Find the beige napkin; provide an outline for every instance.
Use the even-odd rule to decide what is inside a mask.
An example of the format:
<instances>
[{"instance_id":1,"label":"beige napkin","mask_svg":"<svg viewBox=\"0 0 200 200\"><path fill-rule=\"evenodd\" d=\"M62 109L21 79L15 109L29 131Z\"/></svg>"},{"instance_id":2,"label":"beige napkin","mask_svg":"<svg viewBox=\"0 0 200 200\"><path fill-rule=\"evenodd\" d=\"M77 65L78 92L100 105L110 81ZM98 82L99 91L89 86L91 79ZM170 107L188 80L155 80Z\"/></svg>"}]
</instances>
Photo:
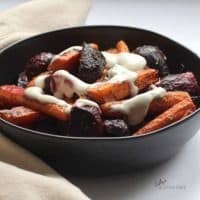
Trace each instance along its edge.
<instances>
[{"instance_id":1,"label":"beige napkin","mask_svg":"<svg viewBox=\"0 0 200 200\"><path fill-rule=\"evenodd\" d=\"M17 40L36 34L53 30L60 28L79 25L83 23L90 7L91 0L34 0L27 3L25 3L17 7L4 12L0 13L0 48L2 48Z\"/></svg>"},{"instance_id":2,"label":"beige napkin","mask_svg":"<svg viewBox=\"0 0 200 200\"><path fill-rule=\"evenodd\" d=\"M40 160L30 153L12 142L2 135L0 133L0 200L86 200L90 199L75 186L62 177ZM35 34L69 26L79 25L83 23L90 7L91 0L34 0L9 10L1 13L0 14L0 49L20 39L22 39Z\"/></svg>"}]
</instances>

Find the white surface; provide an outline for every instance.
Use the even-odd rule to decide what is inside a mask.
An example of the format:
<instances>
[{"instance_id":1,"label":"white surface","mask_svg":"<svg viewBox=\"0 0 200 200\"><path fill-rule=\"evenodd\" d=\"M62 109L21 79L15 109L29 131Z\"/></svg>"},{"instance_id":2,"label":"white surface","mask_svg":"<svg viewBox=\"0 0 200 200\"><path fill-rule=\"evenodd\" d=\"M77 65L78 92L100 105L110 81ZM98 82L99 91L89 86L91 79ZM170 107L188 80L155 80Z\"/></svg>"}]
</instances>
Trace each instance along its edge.
<instances>
[{"instance_id":1,"label":"white surface","mask_svg":"<svg viewBox=\"0 0 200 200\"><path fill-rule=\"evenodd\" d=\"M88 194L92 199L97 200L167 200L171 199L184 200L199 200L200 198L200 133L199 133L194 137L183 147L182 151L169 161L155 168L130 174L112 177L96 178L79 178L77 177L71 178L72 182L76 184ZM87 20L87 24L113 24L134 26L152 30L168 36L184 44L192 49L197 53L200 54L200 45L199 40L200 30L199 26L200 14L200 2L197 0L184 1L178 0L171 1L157 0L153 1L143 0L139 1L129 0L121 1L107 0L96 0ZM0 0L0 10L3 10L11 6L26 0Z\"/></svg>"}]
</instances>

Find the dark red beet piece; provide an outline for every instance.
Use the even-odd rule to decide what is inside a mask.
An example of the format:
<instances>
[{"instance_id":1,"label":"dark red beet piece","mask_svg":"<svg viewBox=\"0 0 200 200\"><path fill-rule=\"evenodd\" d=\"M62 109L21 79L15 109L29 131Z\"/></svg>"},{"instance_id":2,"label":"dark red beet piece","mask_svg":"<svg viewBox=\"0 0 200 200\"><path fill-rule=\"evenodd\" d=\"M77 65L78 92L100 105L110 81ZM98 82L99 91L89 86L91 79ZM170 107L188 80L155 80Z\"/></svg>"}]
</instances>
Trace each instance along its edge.
<instances>
[{"instance_id":1,"label":"dark red beet piece","mask_svg":"<svg viewBox=\"0 0 200 200\"><path fill-rule=\"evenodd\" d=\"M54 80L52 75L51 75L46 78L45 79L44 89L43 89L46 94L53 95L53 88L55 84Z\"/></svg>"},{"instance_id":2,"label":"dark red beet piece","mask_svg":"<svg viewBox=\"0 0 200 200\"><path fill-rule=\"evenodd\" d=\"M30 59L27 63L25 69L28 79L29 80L30 80L37 75L47 70L47 68L49 64L54 56L55 55L49 52L41 52L41 53L36 55L31 58Z\"/></svg>"},{"instance_id":3,"label":"dark red beet piece","mask_svg":"<svg viewBox=\"0 0 200 200\"><path fill-rule=\"evenodd\" d=\"M77 106L75 105L72 109L70 115L69 133L69 135L76 136L85 136L89 137L102 136L103 134L103 122L102 122L100 110L96 107L87 105L88 106Z\"/></svg>"},{"instance_id":4,"label":"dark red beet piece","mask_svg":"<svg viewBox=\"0 0 200 200\"><path fill-rule=\"evenodd\" d=\"M147 65L152 68L159 70L160 76L165 76L169 74L169 70L167 65L166 63L166 59L167 59L165 55L157 46L145 45L143 46L138 47L133 51L136 53L144 57L147 61Z\"/></svg>"},{"instance_id":5,"label":"dark red beet piece","mask_svg":"<svg viewBox=\"0 0 200 200\"><path fill-rule=\"evenodd\" d=\"M92 83L96 81L97 79L101 77L102 72L105 66L105 59L102 53L98 50L93 48L89 45L87 43L83 43L83 48L81 53L79 69L78 70L78 77L82 80L88 83Z\"/></svg>"},{"instance_id":6,"label":"dark red beet piece","mask_svg":"<svg viewBox=\"0 0 200 200\"><path fill-rule=\"evenodd\" d=\"M104 123L104 127L105 135L107 136L116 137L127 136L131 133L130 132L129 128L127 124L124 120L120 119L114 119L110 120L105 120Z\"/></svg>"},{"instance_id":7,"label":"dark red beet piece","mask_svg":"<svg viewBox=\"0 0 200 200\"><path fill-rule=\"evenodd\" d=\"M162 78L158 84L155 85L165 88L168 91L174 91L178 90L181 91L185 91L189 93L191 94L189 95L195 95L195 96L199 94L200 89L197 81L193 73L191 72L185 72L187 73L176 74L172 74Z\"/></svg>"}]
</instances>

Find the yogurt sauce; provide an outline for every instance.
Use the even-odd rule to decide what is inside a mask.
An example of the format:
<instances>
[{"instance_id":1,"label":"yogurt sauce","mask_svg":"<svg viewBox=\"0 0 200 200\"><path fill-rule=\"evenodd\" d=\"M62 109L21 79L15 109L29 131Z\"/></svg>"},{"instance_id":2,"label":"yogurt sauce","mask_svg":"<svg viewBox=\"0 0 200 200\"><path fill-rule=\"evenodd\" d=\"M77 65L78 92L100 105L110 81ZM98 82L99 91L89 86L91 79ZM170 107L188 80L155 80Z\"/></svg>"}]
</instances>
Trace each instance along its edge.
<instances>
[{"instance_id":1,"label":"yogurt sauce","mask_svg":"<svg viewBox=\"0 0 200 200\"><path fill-rule=\"evenodd\" d=\"M60 99L64 97L72 98L75 93L79 96L83 96L86 95L89 88L108 83L121 83L125 81L129 82L132 96L138 93L138 89L134 83L137 77L137 73L133 71L140 69L143 69L146 64L146 60L141 56L135 54L129 53L125 53L113 54L105 52L102 52L105 57L107 65L110 69L108 71L108 78L109 80L105 82L101 82L90 84L84 82L75 76L64 70L58 70L52 75L54 79L56 87L55 86L54 96ZM50 75L45 74L40 76L35 79L35 86L40 88L44 88L45 84L45 79ZM44 98L47 104L53 101L47 98L49 95L42 98L44 94L36 92L35 96L39 95L41 98L37 97L38 101L44 102ZM83 48L80 46L72 46L57 55L61 55L73 49L77 50L77 51ZM29 92L24 95L30 96ZM32 99L34 95L31 94Z\"/></svg>"},{"instance_id":2,"label":"yogurt sauce","mask_svg":"<svg viewBox=\"0 0 200 200\"><path fill-rule=\"evenodd\" d=\"M163 97L165 95L166 91L164 88L154 86L152 90L146 92L138 95L130 99L121 101L119 104L115 104L111 105L111 108L113 112L119 112L124 114L127 116L129 124L132 125L136 125L143 121L146 115L147 115L148 109L150 104L154 99Z\"/></svg>"},{"instance_id":3,"label":"yogurt sauce","mask_svg":"<svg viewBox=\"0 0 200 200\"><path fill-rule=\"evenodd\" d=\"M81 80L75 76L64 70L57 70L53 75L56 87L56 89L54 92L54 96L56 96L58 98L63 98L63 96L65 96L69 98L72 98L74 94L77 94L79 96L86 95L87 91L87 89L89 86L90 85L86 83Z\"/></svg>"},{"instance_id":4,"label":"yogurt sauce","mask_svg":"<svg viewBox=\"0 0 200 200\"><path fill-rule=\"evenodd\" d=\"M131 96L132 96L138 93L138 89L136 85L134 83L138 75L136 72L128 70L122 66L117 64L115 64L112 68L108 70L108 77L110 79L106 82L115 83L121 83L125 81L129 82L130 87L131 91Z\"/></svg>"},{"instance_id":5,"label":"yogurt sauce","mask_svg":"<svg viewBox=\"0 0 200 200\"><path fill-rule=\"evenodd\" d=\"M105 82L100 82L89 84L84 82L75 76L64 70L59 70L57 71L52 75L54 79L56 87L55 91L52 93L58 98L63 98L63 96L65 96L69 98L72 98L75 93L79 96L83 96L87 95L87 92L89 88L93 88L109 83L121 83L126 81L129 82L132 96L138 93L138 89L135 85L134 82L138 76L136 72L131 71L121 66L116 64L115 66L108 71L108 76L109 80Z\"/></svg>"},{"instance_id":6,"label":"yogurt sauce","mask_svg":"<svg viewBox=\"0 0 200 200\"><path fill-rule=\"evenodd\" d=\"M111 68L117 64L118 64L132 71L140 70L144 68L145 67L147 63L145 58L137 54L125 52L115 54L106 52L102 52L106 60L107 66L109 68Z\"/></svg>"},{"instance_id":7,"label":"yogurt sauce","mask_svg":"<svg viewBox=\"0 0 200 200\"><path fill-rule=\"evenodd\" d=\"M42 88L36 87L28 87L30 88L26 88L25 93L26 96L34 100L38 101L42 103L53 103L62 107L63 107L66 113L70 113L71 111L72 106L73 105L69 104L63 100L59 99L56 97L49 95L44 94ZM80 106L91 106L95 107L99 109L99 112L101 112L99 105L97 103L87 99L77 99L75 103L75 105Z\"/></svg>"},{"instance_id":8,"label":"yogurt sauce","mask_svg":"<svg viewBox=\"0 0 200 200\"><path fill-rule=\"evenodd\" d=\"M51 95L44 94L43 89L39 87L33 86L35 87L29 87L25 89L25 94L24 92L25 96L26 96L31 99L38 101L42 103L49 103L56 104L64 108L67 114L68 113L69 113L71 109L72 106L63 100L57 98Z\"/></svg>"},{"instance_id":9,"label":"yogurt sauce","mask_svg":"<svg viewBox=\"0 0 200 200\"><path fill-rule=\"evenodd\" d=\"M106 52L102 52L106 60L107 66L109 68L108 73L108 81L90 84L84 82L78 78L68 72L64 70L59 70L53 73L53 77L55 82L56 88L54 92L54 96L44 94L43 89L45 85L45 79L50 75L46 74L42 75L35 79L35 87L30 87L25 89L25 95L30 98L38 101L44 103L54 103L64 107L69 114L72 106L61 99L65 96L71 99L75 93L79 96L87 95L87 90L91 87L95 87L99 85L105 84L109 82L114 83L120 83L126 81L128 81L131 87L131 92L132 96L138 93L138 89L134 83L137 77L137 73L135 71L143 69L146 65L146 60L141 56L136 54L130 53L122 53L114 54ZM147 113L149 105L153 99L158 98L164 96L166 92L163 88L159 87L155 87L150 91L146 92L133 97L130 99L121 101L119 104L113 104L111 108L113 112L120 112L128 116L128 120L130 125L135 125L143 121ZM100 109L98 104L92 101L85 99L78 99L74 104L81 105L90 105L98 107ZM57 55L62 55L70 50L75 49L80 51L83 48L80 46L72 46Z\"/></svg>"}]
</instances>

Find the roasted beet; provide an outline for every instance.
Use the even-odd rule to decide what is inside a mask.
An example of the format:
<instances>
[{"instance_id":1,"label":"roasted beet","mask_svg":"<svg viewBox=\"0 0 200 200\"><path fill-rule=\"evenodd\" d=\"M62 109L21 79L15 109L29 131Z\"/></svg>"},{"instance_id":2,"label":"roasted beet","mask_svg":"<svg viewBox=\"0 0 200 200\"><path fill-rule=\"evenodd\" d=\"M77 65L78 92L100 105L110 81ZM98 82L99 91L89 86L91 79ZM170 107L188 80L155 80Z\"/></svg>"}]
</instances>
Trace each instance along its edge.
<instances>
[{"instance_id":1,"label":"roasted beet","mask_svg":"<svg viewBox=\"0 0 200 200\"><path fill-rule=\"evenodd\" d=\"M144 57L147 61L147 65L152 68L158 69L161 76L165 76L169 74L169 70L167 65L166 62L166 57L165 55L158 47L149 45L145 45L143 46L138 47L133 51L136 53Z\"/></svg>"},{"instance_id":2,"label":"roasted beet","mask_svg":"<svg viewBox=\"0 0 200 200\"><path fill-rule=\"evenodd\" d=\"M44 89L43 89L46 94L53 95L53 91L52 93L53 89L55 83L54 82L53 76L51 75L49 76L45 79Z\"/></svg>"},{"instance_id":3,"label":"roasted beet","mask_svg":"<svg viewBox=\"0 0 200 200\"><path fill-rule=\"evenodd\" d=\"M28 79L26 73L25 72L21 72L18 77L17 84L19 86L25 88L26 87L28 83Z\"/></svg>"},{"instance_id":4,"label":"roasted beet","mask_svg":"<svg viewBox=\"0 0 200 200\"><path fill-rule=\"evenodd\" d=\"M30 80L35 76L41 73L42 72L46 71L49 64L54 56L54 54L47 52L43 52L41 53L36 55L31 58L30 59L27 63L25 69L28 79L29 80Z\"/></svg>"},{"instance_id":5,"label":"roasted beet","mask_svg":"<svg viewBox=\"0 0 200 200\"><path fill-rule=\"evenodd\" d=\"M69 131L69 135L76 136L87 136L89 137L102 136L103 132L103 124L100 111L97 107L93 106L85 105L87 106L77 106L75 105L72 109L70 115L70 120Z\"/></svg>"},{"instance_id":6,"label":"roasted beet","mask_svg":"<svg viewBox=\"0 0 200 200\"><path fill-rule=\"evenodd\" d=\"M115 137L128 136L130 133L129 128L127 124L124 120L120 119L113 119L111 120L105 120L104 123L104 127L105 135L108 136Z\"/></svg>"},{"instance_id":7,"label":"roasted beet","mask_svg":"<svg viewBox=\"0 0 200 200\"><path fill-rule=\"evenodd\" d=\"M200 90L198 83L193 73L191 72L185 72L187 73L176 74L172 74L165 77L161 79L158 84L156 85L164 88L168 91L177 91L175 90L185 91L191 94L192 95L198 95Z\"/></svg>"},{"instance_id":8,"label":"roasted beet","mask_svg":"<svg viewBox=\"0 0 200 200\"><path fill-rule=\"evenodd\" d=\"M80 79L88 83L92 83L96 81L99 77L100 78L105 65L105 59L102 53L98 50L93 48L89 45L87 43L83 43L83 48L81 53L79 69L78 70L78 75Z\"/></svg>"}]
</instances>

